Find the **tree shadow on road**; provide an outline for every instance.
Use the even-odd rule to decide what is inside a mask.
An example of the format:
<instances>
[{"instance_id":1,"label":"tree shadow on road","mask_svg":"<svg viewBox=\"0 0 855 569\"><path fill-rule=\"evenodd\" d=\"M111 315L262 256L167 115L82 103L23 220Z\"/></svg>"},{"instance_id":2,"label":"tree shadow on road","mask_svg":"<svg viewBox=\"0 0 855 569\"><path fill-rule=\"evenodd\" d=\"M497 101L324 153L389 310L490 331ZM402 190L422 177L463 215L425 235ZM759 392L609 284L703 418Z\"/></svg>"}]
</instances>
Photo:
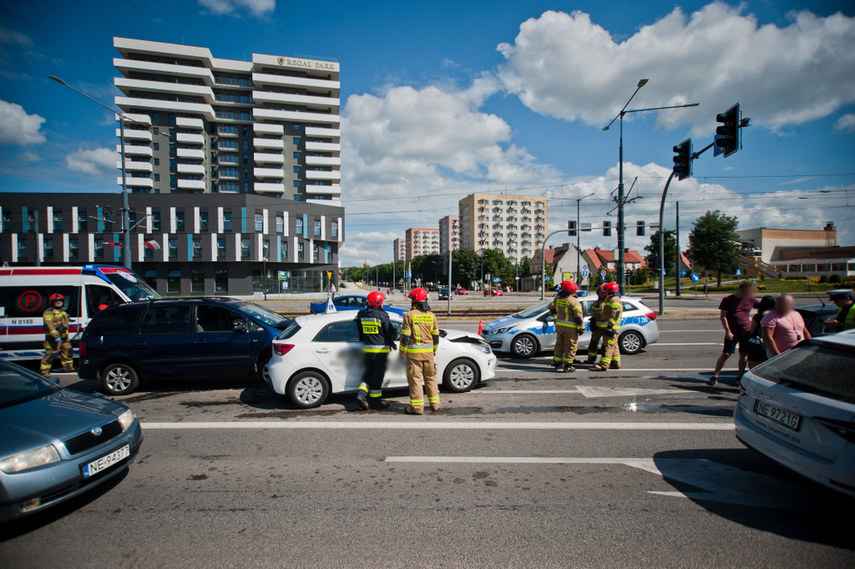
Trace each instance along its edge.
<instances>
[{"instance_id":1,"label":"tree shadow on road","mask_svg":"<svg viewBox=\"0 0 855 569\"><path fill-rule=\"evenodd\" d=\"M652 459L664 478L681 496L670 497L677 493L667 493L670 499L678 500L688 498L711 513L744 526L793 539L855 550L849 520L855 504L855 500L805 479L770 460L748 449L703 449L659 452Z\"/></svg>"}]
</instances>

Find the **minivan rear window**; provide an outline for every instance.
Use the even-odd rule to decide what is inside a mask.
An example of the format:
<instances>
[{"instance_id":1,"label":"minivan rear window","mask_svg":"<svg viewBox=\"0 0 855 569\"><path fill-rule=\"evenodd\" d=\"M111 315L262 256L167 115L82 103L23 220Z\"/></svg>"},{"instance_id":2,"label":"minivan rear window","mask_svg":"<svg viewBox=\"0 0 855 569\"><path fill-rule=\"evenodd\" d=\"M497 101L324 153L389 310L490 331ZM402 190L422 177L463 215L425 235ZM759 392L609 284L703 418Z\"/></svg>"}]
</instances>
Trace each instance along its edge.
<instances>
[{"instance_id":1,"label":"minivan rear window","mask_svg":"<svg viewBox=\"0 0 855 569\"><path fill-rule=\"evenodd\" d=\"M852 379L852 370L855 365L855 351L816 343L805 343L753 369L752 373L764 379L795 389L851 404L855 404L855 383Z\"/></svg>"},{"instance_id":2,"label":"minivan rear window","mask_svg":"<svg viewBox=\"0 0 855 569\"><path fill-rule=\"evenodd\" d=\"M130 305L106 309L96 315L90 322L85 331L85 335L95 337L129 335L134 333L139 316L146 307L141 305Z\"/></svg>"}]
</instances>

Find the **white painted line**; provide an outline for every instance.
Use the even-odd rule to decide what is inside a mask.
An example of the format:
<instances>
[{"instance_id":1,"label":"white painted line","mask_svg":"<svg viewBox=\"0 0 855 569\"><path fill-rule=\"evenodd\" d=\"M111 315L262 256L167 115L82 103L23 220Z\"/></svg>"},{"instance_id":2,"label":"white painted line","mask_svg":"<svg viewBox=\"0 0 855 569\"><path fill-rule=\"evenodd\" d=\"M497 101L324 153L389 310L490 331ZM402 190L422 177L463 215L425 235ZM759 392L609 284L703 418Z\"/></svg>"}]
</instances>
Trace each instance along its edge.
<instances>
[{"instance_id":1,"label":"white painted line","mask_svg":"<svg viewBox=\"0 0 855 569\"><path fill-rule=\"evenodd\" d=\"M143 430L186 430L267 429L318 430L637 430L642 431L675 430L710 431L734 431L734 423L694 423L684 422L680 423L586 422L481 422L471 421L467 422L453 421L425 422L425 418L419 419L414 418L410 421L393 421L373 422L349 421L345 422L323 421L237 421L211 422L142 422Z\"/></svg>"},{"instance_id":2,"label":"white painted line","mask_svg":"<svg viewBox=\"0 0 855 569\"><path fill-rule=\"evenodd\" d=\"M720 342L666 342L665 343L659 342L654 343L649 346L667 346L671 347L676 346L719 346L723 344Z\"/></svg>"},{"instance_id":3,"label":"white painted line","mask_svg":"<svg viewBox=\"0 0 855 569\"><path fill-rule=\"evenodd\" d=\"M490 391L480 390L476 394L519 394L577 394L581 392L577 389L572 387L572 389L558 390L494 390Z\"/></svg>"},{"instance_id":4,"label":"white painted line","mask_svg":"<svg viewBox=\"0 0 855 569\"><path fill-rule=\"evenodd\" d=\"M571 457L489 457L467 456L390 456L385 458L385 462L404 463L452 463L475 464L581 464L585 465L618 464L630 466L658 474L653 459L647 458L593 458Z\"/></svg>"},{"instance_id":5,"label":"white painted line","mask_svg":"<svg viewBox=\"0 0 855 569\"><path fill-rule=\"evenodd\" d=\"M633 388L614 387L604 386L578 386L579 392L587 398L620 397L637 397L649 395L672 394L680 394L691 393L687 390L671 389L655 389Z\"/></svg>"}]
</instances>

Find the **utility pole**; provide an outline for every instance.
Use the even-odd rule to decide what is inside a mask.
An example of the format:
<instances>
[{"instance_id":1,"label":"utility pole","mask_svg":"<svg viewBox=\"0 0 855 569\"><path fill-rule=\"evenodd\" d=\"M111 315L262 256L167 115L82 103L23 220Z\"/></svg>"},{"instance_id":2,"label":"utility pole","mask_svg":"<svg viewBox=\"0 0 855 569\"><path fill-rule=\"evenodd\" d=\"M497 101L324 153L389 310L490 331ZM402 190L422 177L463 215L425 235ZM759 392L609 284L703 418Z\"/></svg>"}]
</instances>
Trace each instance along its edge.
<instances>
[{"instance_id":1,"label":"utility pole","mask_svg":"<svg viewBox=\"0 0 855 569\"><path fill-rule=\"evenodd\" d=\"M451 300L453 292L452 291L452 257L453 251L449 246L448 256L449 254L448 267L448 287L447 306L448 304L447 313L449 315L451 315Z\"/></svg>"},{"instance_id":2,"label":"utility pole","mask_svg":"<svg viewBox=\"0 0 855 569\"><path fill-rule=\"evenodd\" d=\"M676 296L681 296L681 287L680 262L681 258L680 251L680 241L679 234L680 230L679 221L680 217L679 210L679 202L676 202L675 244L676 254L675 272L676 280L676 290L675 292Z\"/></svg>"}]
</instances>

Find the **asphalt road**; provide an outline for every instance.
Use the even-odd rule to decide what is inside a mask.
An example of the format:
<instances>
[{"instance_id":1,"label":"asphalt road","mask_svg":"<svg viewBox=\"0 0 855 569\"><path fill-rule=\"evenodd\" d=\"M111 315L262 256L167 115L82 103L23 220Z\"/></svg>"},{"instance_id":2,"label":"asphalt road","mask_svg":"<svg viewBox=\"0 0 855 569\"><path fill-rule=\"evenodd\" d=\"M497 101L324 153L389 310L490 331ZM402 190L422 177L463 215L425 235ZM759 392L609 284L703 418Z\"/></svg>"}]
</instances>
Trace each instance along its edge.
<instances>
[{"instance_id":1,"label":"asphalt road","mask_svg":"<svg viewBox=\"0 0 855 569\"><path fill-rule=\"evenodd\" d=\"M403 415L406 392L391 392L392 409L384 412L356 412L350 397L335 397L320 409L301 412L260 386L233 381L156 384L123 399L140 415L146 438L139 456L126 475L90 494L20 522L0 527L0 564L9 568L94 567L274 567L533 567L843 567L855 565L850 521L855 502L802 480L743 447L733 436L731 415L737 395L732 373L715 389L704 383L719 351L720 332L712 319L661 320L662 340L639 355L624 357L624 369L603 374L582 369L571 376L553 373L545 356L526 361L501 358L497 378L468 394L443 394L444 412L416 418ZM97 390L97 384L66 375L60 382L87 391ZM447 323L470 329L477 323Z\"/></svg>"}]
</instances>

